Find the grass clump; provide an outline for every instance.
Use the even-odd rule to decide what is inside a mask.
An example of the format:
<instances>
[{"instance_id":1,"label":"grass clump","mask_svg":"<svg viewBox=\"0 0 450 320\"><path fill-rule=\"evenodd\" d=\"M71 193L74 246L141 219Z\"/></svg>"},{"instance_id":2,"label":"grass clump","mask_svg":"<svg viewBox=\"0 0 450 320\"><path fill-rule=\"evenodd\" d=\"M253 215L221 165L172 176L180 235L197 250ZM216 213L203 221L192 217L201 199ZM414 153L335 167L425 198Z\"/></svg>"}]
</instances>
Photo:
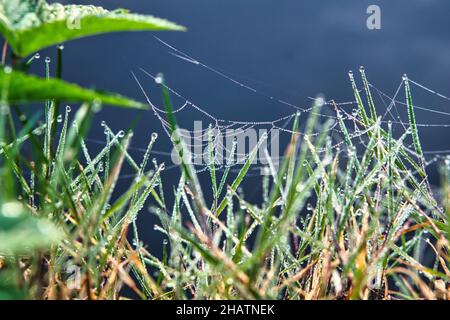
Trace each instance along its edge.
<instances>
[{"instance_id":1,"label":"grass clump","mask_svg":"<svg viewBox=\"0 0 450 320\"><path fill-rule=\"evenodd\" d=\"M161 272L161 284L172 298L233 299L448 299L449 261L448 210L448 160L443 167L443 192L439 201L431 193L420 150L410 151L405 140L412 136L414 147L420 146L419 135L413 119L414 110L410 107L410 127L398 138L393 138L391 122L384 128L377 116L364 70L360 69L372 115L368 117L352 73L350 77L359 106L358 115L347 114L333 103L343 137L342 148L333 148L328 129L332 123L319 124L316 119L324 102L317 98L303 134L298 133L299 118L295 119L292 137L279 171L262 183L266 185L263 204L249 204L236 192L251 162L251 156L233 183L229 185L218 207L213 203L208 207L191 207L188 196L200 194L191 190L201 186L192 186L192 179L187 179L184 169L176 195L178 199L172 209L162 205L157 212L161 220L161 230L168 238L172 252L165 263L151 256L149 263ZM345 119L351 119L362 133L360 137L369 141L363 149L354 147ZM411 93L405 78L407 106L412 106ZM214 165L210 165L211 181L214 189L216 175ZM190 211L189 219L183 219L185 209Z\"/></svg>"}]
</instances>

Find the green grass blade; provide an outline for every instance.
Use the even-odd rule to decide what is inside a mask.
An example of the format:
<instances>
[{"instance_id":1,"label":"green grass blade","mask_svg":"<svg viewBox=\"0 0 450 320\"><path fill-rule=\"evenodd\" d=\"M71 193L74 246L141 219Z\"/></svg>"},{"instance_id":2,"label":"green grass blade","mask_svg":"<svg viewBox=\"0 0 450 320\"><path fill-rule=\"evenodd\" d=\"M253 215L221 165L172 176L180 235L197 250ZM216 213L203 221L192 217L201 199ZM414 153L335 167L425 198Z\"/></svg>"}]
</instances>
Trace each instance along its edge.
<instances>
[{"instance_id":1,"label":"green grass blade","mask_svg":"<svg viewBox=\"0 0 450 320\"><path fill-rule=\"evenodd\" d=\"M412 96L410 88L409 80L406 74L403 77L406 97L408 110L408 114L413 141L416 153L421 158L423 157L423 153L419 137L418 130L416 122L414 108L412 100Z\"/></svg>"}]
</instances>

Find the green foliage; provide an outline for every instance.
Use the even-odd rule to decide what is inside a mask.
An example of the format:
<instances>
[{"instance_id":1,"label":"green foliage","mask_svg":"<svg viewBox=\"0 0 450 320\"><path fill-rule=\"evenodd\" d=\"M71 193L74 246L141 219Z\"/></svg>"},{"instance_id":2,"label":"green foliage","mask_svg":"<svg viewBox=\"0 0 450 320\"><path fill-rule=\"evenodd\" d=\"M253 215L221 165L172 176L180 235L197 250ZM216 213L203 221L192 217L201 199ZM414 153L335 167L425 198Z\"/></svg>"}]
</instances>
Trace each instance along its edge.
<instances>
[{"instance_id":1,"label":"green foliage","mask_svg":"<svg viewBox=\"0 0 450 320\"><path fill-rule=\"evenodd\" d=\"M48 79L44 79L29 75L19 71L15 71L8 69L0 71L0 83L3 84L3 89L8 91L6 99L12 103L23 103L36 102L50 100L54 100L70 102L92 102L96 101L106 105L114 105L129 108L148 109L147 105L138 102L116 94L106 93L82 88L76 85L65 82L61 80L52 78Z\"/></svg>"},{"instance_id":2,"label":"green foliage","mask_svg":"<svg viewBox=\"0 0 450 320\"><path fill-rule=\"evenodd\" d=\"M8 297L24 291L27 298L57 298L56 291L43 291L37 285L43 280L51 287L57 286L61 290L71 289L64 274L73 266L77 266L82 281L88 280L92 290L87 293L91 298L106 299L115 299L120 291L110 290L132 282L121 268L142 270L139 254L132 249L126 238L126 232L158 184L160 172L165 168L161 164L153 170L146 170L149 152L138 166L126 150L132 136L122 131L115 133L104 124L108 143L95 157L91 157L84 139L92 114L92 108L86 104L81 107L70 122L70 110L66 109L63 121L59 123L61 132L55 143L50 159L46 152L48 141L44 135L33 132L21 138L21 142L2 146L0 179L3 193L0 197L0 296ZM128 191L116 199L112 197L123 165L127 163L136 170L137 178L131 182ZM39 146L34 150L33 163L21 157L19 145L32 140ZM33 280L16 282L12 280L26 276L15 266L24 260L33 262L27 270ZM38 266L43 262L51 272L50 278L40 279ZM152 135L149 145L149 151L157 137ZM72 292L70 297L82 297L80 293ZM149 277L145 274L140 279L145 283ZM142 295L139 289L133 287L138 295ZM28 168L32 174L28 174L23 168ZM21 200L7 200L14 197ZM82 165L81 157L86 159Z\"/></svg>"},{"instance_id":3,"label":"green foliage","mask_svg":"<svg viewBox=\"0 0 450 320\"><path fill-rule=\"evenodd\" d=\"M77 38L104 33L122 31L165 30L182 31L183 27L165 20L149 16L128 13L128 11L123 9L109 11L100 7L88 5L64 5L57 3L48 4L43 0L0 0L0 30L7 40L17 55L23 57L43 48Z\"/></svg>"},{"instance_id":4,"label":"green foliage","mask_svg":"<svg viewBox=\"0 0 450 320\"><path fill-rule=\"evenodd\" d=\"M80 37L116 31L159 30L185 30L180 26L158 18L130 13L123 9L111 11L96 6L49 4L43 0L0 0L0 32L6 41L1 61L7 63L6 49L11 48L10 65L2 65L0 75L0 299L48 299L67 298L117 299L124 282L140 296L145 297L141 290L152 286L152 280L146 273L142 254L132 248L126 237L129 225L135 226L134 221L150 196L158 197L154 190L161 180L159 176L164 167L163 163L152 170L146 170L151 148L157 136L152 134L147 153L139 167L126 150L132 135L121 131L115 134L104 124L107 140L106 146L92 159L84 139L87 134L94 111L101 105L113 105L128 108L147 109L146 105L120 95L85 89L61 80L62 60L62 49L58 46L56 78L50 78L50 63L46 60L46 79L40 78L26 73L30 64L36 60L37 54L27 60L21 59L40 49ZM123 164L128 162L136 171L138 176L127 191L116 199L112 197ZM69 107L60 115L58 106L61 101L83 103L71 121ZM43 102L43 112L24 113L21 108L24 103ZM76 269L78 282L71 285L67 273ZM128 274L132 269L142 285L138 288Z\"/></svg>"}]
</instances>

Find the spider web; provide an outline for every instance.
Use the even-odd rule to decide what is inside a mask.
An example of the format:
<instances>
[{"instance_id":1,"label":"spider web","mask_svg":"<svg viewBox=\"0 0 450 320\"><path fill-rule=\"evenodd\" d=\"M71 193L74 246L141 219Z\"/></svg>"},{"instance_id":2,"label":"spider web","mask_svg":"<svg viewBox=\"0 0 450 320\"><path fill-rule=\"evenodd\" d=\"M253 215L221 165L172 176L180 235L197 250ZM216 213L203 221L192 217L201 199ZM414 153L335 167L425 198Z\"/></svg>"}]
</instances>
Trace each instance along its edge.
<instances>
[{"instance_id":1,"label":"spider web","mask_svg":"<svg viewBox=\"0 0 450 320\"><path fill-rule=\"evenodd\" d=\"M198 119L210 124L202 130L185 129L193 139L204 151L208 152L208 140L203 139L210 132L215 132L214 137L228 138L227 130L242 131L265 128L269 135L274 132L278 135L290 136L294 133L291 129L295 118L314 114L319 118L319 122L312 136L322 134L325 121L331 124L325 128L332 139L332 150L346 147L343 137L343 133L338 124L338 116L347 122L351 124L348 128L352 143L357 147L366 147L368 140L365 130L361 130L359 123L358 104L356 100L337 102L323 98L307 97L311 102L311 106L301 106L259 90L243 81L239 81L225 73L191 56L154 35L155 40L168 50L168 54L181 61L203 69L248 92L268 100L275 106L285 107L287 111L284 115L273 120L263 121L248 121L224 119L215 116L209 107L196 104L175 88L167 86L160 75L154 75L141 68L142 75L151 78L157 85L164 86L171 94L174 99L174 108L172 112L179 120L186 113L198 113ZM407 131L410 125L407 114L407 105L405 95L405 77L403 77L392 95L388 94L372 83L368 82L377 108L378 116L381 116L381 125L391 123L396 132ZM426 101L436 101L436 105L431 106L413 105L416 114L433 114L440 120L435 123L417 123L419 132L432 130L431 134L443 137L448 136L450 124L448 120L450 116L450 97L431 89L415 80L408 78L414 96L419 91L425 94ZM233 162L219 163L216 170L224 170L228 165L231 171L238 171L240 166L248 159L250 151L242 153L233 150L220 139L213 138L213 144L215 150L224 150L227 155L234 154L238 160ZM159 121L166 135L170 137L170 125L166 119L166 110L150 99L146 89L140 80L141 76L131 73L145 96L155 116ZM422 156L417 155L411 142L405 149L413 155L420 158L426 168L443 159L449 161L450 149L432 150L425 150ZM204 152L198 154L192 152L193 162L198 173L208 171L209 164L196 161L196 157L204 157ZM247 175L259 176L268 165L255 164ZM170 158L171 152L153 149L152 154ZM144 147L130 146L130 150L144 153L148 149ZM318 98L322 107L317 113L312 105ZM104 140L88 139L92 143L105 144ZM364 95L364 87L356 87L362 98ZM166 166L166 170L176 169L178 165ZM133 174L120 176L120 178L134 178ZM300 127L296 134L303 135L305 131ZM263 146L269 150L271 140ZM283 161L281 155L272 161ZM317 152L325 152L324 148ZM281 154L284 149L280 146ZM188 138L182 134L182 138Z\"/></svg>"}]
</instances>

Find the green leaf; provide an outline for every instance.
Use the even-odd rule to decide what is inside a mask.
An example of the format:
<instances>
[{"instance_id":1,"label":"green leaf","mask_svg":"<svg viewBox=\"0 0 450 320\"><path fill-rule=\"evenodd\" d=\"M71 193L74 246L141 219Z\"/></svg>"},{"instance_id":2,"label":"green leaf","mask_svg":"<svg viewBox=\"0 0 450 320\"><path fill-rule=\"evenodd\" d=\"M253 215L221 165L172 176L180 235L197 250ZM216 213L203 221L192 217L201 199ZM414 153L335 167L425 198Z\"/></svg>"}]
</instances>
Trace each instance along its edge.
<instances>
[{"instance_id":1,"label":"green leaf","mask_svg":"<svg viewBox=\"0 0 450 320\"><path fill-rule=\"evenodd\" d=\"M15 201L1 203L0 212L0 255L21 254L34 251L36 249L43 249L48 247L52 244L58 242L62 237L62 232L53 224L47 220L32 216L28 209L22 203Z\"/></svg>"},{"instance_id":2,"label":"green leaf","mask_svg":"<svg viewBox=\"0 0 450 320\"><path fill-rule=\"evenodd\" d=\"M64 81L55 78L45 79L23 73L19 71L13 71L7 68L7 70L0 70L0 89L7 91L7 99L11 102L17 103L32 102L50 100L55 100L69 102L90 102L97 101L106 104L130 108L147 109L147 105L127 98L120 95L85 89L77 85L68 83Z\"/></svg>"},{"instance_id":3,"label":"green leaf","mask_svg":"<svg viewBox=\"0 0 450 320\"><path fill-rule=\"evenodd\" d=\"M127 10L121 9L110 11L98 6L86 5L64 5L57 3L50 4L43 0L0 0L0 31L9 43L16 54L23 57L43 48L77 38L103 33L123 31L167 30L182 31L186 28L174 23L148 15L130 14Z\"/></svg>"}]
</instances>

